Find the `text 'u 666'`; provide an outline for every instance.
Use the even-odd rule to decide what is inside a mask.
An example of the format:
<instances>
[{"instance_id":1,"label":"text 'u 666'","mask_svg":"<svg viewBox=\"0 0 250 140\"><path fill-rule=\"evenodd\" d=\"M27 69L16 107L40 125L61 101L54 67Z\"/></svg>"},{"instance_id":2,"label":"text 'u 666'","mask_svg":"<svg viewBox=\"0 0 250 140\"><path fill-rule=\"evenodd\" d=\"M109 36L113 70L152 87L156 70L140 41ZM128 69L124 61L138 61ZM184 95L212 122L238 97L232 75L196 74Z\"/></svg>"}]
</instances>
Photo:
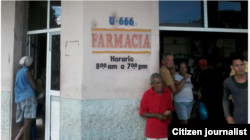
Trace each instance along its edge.
<instances>
[{"instance_id":1,"label":"text 'u 666'","mask_svg":"<svg viewBox=\"0 0 250 140\"><path fill-rule=\"evenodd\" d=\"M130 26L134 26L134 19L131 17L115 17L117 18L113 17L109 17L109 21L110 25L113 25L118 23L120 25Z\"/></svg>"}]
</instances>

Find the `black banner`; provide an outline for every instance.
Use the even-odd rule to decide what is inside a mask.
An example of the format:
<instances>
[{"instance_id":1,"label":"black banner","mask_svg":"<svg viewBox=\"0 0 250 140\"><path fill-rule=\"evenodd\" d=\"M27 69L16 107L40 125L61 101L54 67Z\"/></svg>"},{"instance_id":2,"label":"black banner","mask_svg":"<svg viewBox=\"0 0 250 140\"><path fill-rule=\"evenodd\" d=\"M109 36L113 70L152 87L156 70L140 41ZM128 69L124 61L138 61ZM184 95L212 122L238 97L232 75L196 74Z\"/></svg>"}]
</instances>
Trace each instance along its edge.
<instances>
[{"instance_id":1,"label":"black banner","mask_svg":"<svg viewBox=\"0 0 250 140\"><path fill-rule=\"evenodd\" d=\"M249 138L250 132L250 125L248 124L243 124L223 125L215 125L217 124L209 125L189 125L191 124L183 125L168 124L168 140L175 140L181 138L190 139L188 138L196 139L200 139L198 140L204 139L208 140L208 139L220 137L223 138L240 138L237 140L246 140L244 139L250 140L250 136Z\"/></svg>"}]
</instances>

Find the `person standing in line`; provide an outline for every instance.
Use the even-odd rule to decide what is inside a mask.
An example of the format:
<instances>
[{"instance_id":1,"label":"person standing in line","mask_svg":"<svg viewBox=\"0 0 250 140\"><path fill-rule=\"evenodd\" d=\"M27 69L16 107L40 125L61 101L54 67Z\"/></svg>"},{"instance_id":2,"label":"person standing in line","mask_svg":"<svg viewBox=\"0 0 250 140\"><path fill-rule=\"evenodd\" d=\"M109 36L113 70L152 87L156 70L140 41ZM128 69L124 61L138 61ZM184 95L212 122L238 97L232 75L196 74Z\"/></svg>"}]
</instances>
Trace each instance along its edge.
<instances>
[{"instance_id":1,"label":"person standing in line","mask_svg":"<svg viewBox=\"0 0 250 140\"><path fill-rule=\"evenodd\" d=\"M174 82L175 80L174 81L175 76L174 78L175 70L174 61L174 57L172 53L167 53L163 54L162 60L162 64L163 64L160 69L160 73L162 77L163 81L163 83L164 87L170 90L171 92L171 96L173 102L173 97L176 92L177 92ZM173 116L170 117L170 121L173 122L173 120L177 120L174 118L177 118L177 116L174 112Z\"/></svg>"},{"instance_id":2,"label":"person standing in line","mask_svg":"<svg viewBox=\"0 0 250 140\"><path fill-rule=\"evenodd\" d=\"M23 135L23 140L30 140L30 133L31 127L34 122L34 120L36 117L37 102L35 93L36 87L35 83L32 77L31 70L32 70L34 65L33 60L33 58L29 56L25 56L20 59L19 64L23 67L17 72L16 76L15 85L14 93L15 91L15 101L17 105L16 116L16 122L19 123L23 121L23 125L20 130L15 140L20 140Z\"/></svg>"},{"instance_id":3,"label":"person standing in line","mask_svg":"<svg viewBox=\"0 0 250 140\"><path fill-rule=\"evenodd\" d=\"M188 119L190 119L190 117L194 102L193 94L197 94L200 99L201 95L200 92L194 91L192 90L193 86L193 85L191 82L191 75L187 73L187 66L185 62L180 62L178 68L179 66L179 72L175 74L175 83L176 87L179 92L175 94L174 95L174 107L179 119L181 122L181 124L188 124Z\"/></svg>"},{"instance_id":4,"label":"person standing in line","mask_svg":"<svg viewBox=\"0 0 250 140\"><path fill-rule=\"evenodd\" d=\"M145 135L147 138L147 140L168 140L168 124L170 124L170 118L169 118L174 110L172 102L171 95L170 91L163 86L162 77L159 73L153 73L150 78L151 86L151 88L144 93L142 98L141 100L139 114L142 117L148 118L147 119L145 131Z\"/></svg>"},{"instance_id":5,"label":"person standing in line","mask_svg":"<svg viewBox=\"0 0 250 140\"><path fill-rule=\"evenodd\" d=\"M160 69L160 73L162 76L165 88L169 89L171 91L171 95L173 98L173 94L177 92L176 89L174 82L175 67L174 66L174 58L173 54L169 53L165 53L162 58L162 64L163 64Z\"/></svg>"},{"instance_id":6,"label":"person standing in line","mask_svg":"<svg viewBox=\"0 0 250 140\"><path fill-rule=\"evenodd\" d=\"M224 88L223 105L224 113L226 120L228 124L248 124L248 73L245 72L245 68L244 59L241 57L233 54L230 68L236 73L224 80ZM231 115L229 107L229 94L231 94L233 99L234 103L233 115Z\"/></svg>"},{"instance_id":7,"label":"person standing in line","mask_svg":"<svg viewBox=\"0 0 250 140\"><path fill-rule=\"evenodd\" d=\"M217 119L217 117L214 108L217 107L216 104L215 105L213 101L215 97L216 98L215 92L213 92L217 89L214 89L214 74L212 70L208 67L208 64L206 59L200 59L199 62L199 64L201 71L197 80L198 82L198 89L200 90L201 94L201 99L204 103L207 111L208 117L208 119L204 121L201 122L206 123L215 123L215 121L213 121Z\"/></svg>"},{"instance_id":8,"label":"person standing in line","mask_svg":"<svg viewBox=\"0 0 250 140\"><path fill-rule=\"evenodd\" d=\"M245 72L248 73L248 50L247 49L243 49L241 52L241 54L244 60L245 68ZM232 68L230 75L230 76L235 75L235 72ZM232 96L230 93L229 99L232 100L233 103Z\"/></svg>"}]
</instances>

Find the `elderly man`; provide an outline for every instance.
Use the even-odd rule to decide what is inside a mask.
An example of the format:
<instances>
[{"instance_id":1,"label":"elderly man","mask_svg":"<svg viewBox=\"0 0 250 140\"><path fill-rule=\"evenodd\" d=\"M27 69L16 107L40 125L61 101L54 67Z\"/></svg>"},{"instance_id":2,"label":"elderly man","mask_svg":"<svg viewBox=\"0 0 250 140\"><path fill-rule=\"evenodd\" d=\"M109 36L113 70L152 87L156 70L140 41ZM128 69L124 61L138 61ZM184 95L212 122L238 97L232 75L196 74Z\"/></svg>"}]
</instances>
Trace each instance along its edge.
<instances>
[{"instance_id":1,"label":"elderly man","mask_svg":"<svg viewBox=\"0 0 250 140\"><path fill-rule=\"evenodd\" d=\"M23 121L24 123L17 136L14 140L19 140L23 135L23 140L29 140L30 138L30 130L34 120L36 118L36 114L37 102L35 92L36 86L34 81L32 77L31 71L34 65L32 57L26 56L25 56L20 59L19 63L22 68L18 71L16 75L15 86L15 101L17 104L16 118L16 122L19 123Z\"/></svg>"},{"instance_id":2,"label":"elderly man","mask_svg":"<svg viewBox=\"0 0 250 140\"><path fill-rule=\"evenodd\" d=\"M171 96L173 102L173 100L174 94L180 91L181 89L182 88L177 89L175 83L175 72L174 57L172 53L165 53L162 58L162 63L163 65L161 66L160 73L161 74L163 79L163 83L164 87L170 90L171 92ZM176 113L174 113L174 114L170 116L170 121L174 123L174 122L178 120L177 117Z\"/></svg>"},{"instance_id":3,"label":"elderly man","mask_svg":"<svg viewBox=\"0 0 250 140\"><path fill-rule=\"evenodd\" d=\"M150 79L151 83L151 88L145 92L143 96L140 104L140 108L139 115L143 117L147 118L146 128L145 130L145 134L148 140L167 140L168 138L168 124L170 124L170 120L169 118L174 110L172 102L171 95L170 91L163 86L162 78L160 74L159 73L156 73L152 74Z\"/></svg>"},{"instance_id":4,"label":"elderly man","mask_svg":"<svg viewBox=\"0 0 250 140\"><path fill-rule=\"evenodd\" d=\"M170 53L166 53L163 55L162 62L163 66L161 66L160 73L161 74L163 78L164 86L170 90L172 92L171 95L173 98L173 93L176 93L177 92L174 82L175 82L174 77L175 72L174 61L173 63L174 59L174 56Z\"/></svg>"}]
</instances>

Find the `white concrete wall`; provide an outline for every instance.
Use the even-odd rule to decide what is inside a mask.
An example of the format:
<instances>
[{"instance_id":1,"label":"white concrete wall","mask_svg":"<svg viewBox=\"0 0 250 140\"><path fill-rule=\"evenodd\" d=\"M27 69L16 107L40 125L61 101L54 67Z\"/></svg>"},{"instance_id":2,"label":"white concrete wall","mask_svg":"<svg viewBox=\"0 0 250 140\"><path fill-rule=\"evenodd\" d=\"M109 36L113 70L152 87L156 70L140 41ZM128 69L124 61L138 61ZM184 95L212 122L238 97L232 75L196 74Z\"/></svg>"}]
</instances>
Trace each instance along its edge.
<instances>
[{"instance_id":1,"label":"white concrete wall","mask_svg":"<svg viewBox=\"0 0 250 140\"><path fill-rule=\"evenodd\" d=\"M14 31L15 11L15 1L1 1L1 90L10 91L12 91L13 81L13 59L14 37Z\"/></svg>"},{"instance_id":2,"label":"white concrete wall","mask_svg":"<svg viewBox=\"0 0 250 140\"><path fill-rule=\"evenodd\" d=\"M150 87L149 80L150 75L155 72L158 72L159 68L159 30L158 2L135 2L131 1L123 2L99 2L72 2L62 1L61 36L61 83L60 87L61 97L77 99L109 99L132 98L141 98L143 93ZM91 46L92 43L91 28L97 28L112 29L116 28L123 29L142 29L151 30L149 38L151 47L150 49L151 54L104 54L96 55L92 54L93 50ZM148 69L142 71L122 70L111 70L95 71L95 65L97 61L103 60L103 62L110 62L110 56L112 55L119 57L126 57L129 55L135 59L135 62L148 64ZM109 17L114 15L124 17L133 17L136 26L113 26L109 24Z\"/></svg>"},{"instance_id":3,"label":"white concrete wall","mask_svg":"<svg viewBox=\"0 0 250 140\"><path fill-rule=\"evenodd\" d=\"M73 1L75 2L67 1L62 1L61 4L61 16L62 14L61 21L62 25L61 26L61 67L60 71L61 73L60 78L61 76L60 87L60 96L63 97L68 98L81 99L82 98L81 93L82 95L82 80L84 59L83 54L83 47L84 41L86 41L87 40L83 38L83 25L84 27L83 20L84 16L83 11L83 2L81 1Z\"/></svg>"},{"instance_id":4,"label":"white concrete wall","mask_svg":"<svg viewBox=\"0 0 250 140\"><path fill-rule=\"evenodd\" d=\"M113 2L84 2L83 11L83 26L82 24L84 41L83 44L84 63L83 74L83 78L82 99L106 99L137 98L141 98L143 93L150 87L150 75L155 72L159 72L159 24L158 3L157 1L153 2L141 2L127 1L123 2L117 1ZM151 30L150 42L151 48L151 54L92 54L93 48L91 47L92 43L91 28L97 28L112 29L116 28L123 29L147 29ZM105 62L111 64L117 64L119 63L110 62L110 56L124 57L133 56L136 62L149 65L147 70L130 70L126 69L122 70L102 70L104 69L96 70L95 68L96 62ZM127 26L123 25L113 26L109 24L109 17L115 15L121 17L133 17L136 26ZM124 65L127 67L127 64Z\"/></svg>"},{"instance_id":5,"label":"white concrete wall","mask_svg":"<svg viewBox=\"0 0 250 140\"><path fill-rule=\"evenodd\" d=\"M1 1L1 99L2 97L1 104L1 139L6 140L10 139L11 137L11 96L13 92L13 84L14 80L13 73L13 63L14 55L13 57L14 51L14 37L15 7L15 1Z\"/></svg>"},{"instance_id":6,"label":"white concrete wall","mask_svg":"<svg viewBox=\"0 0 250 140\"><path fill-rule=\"evenodd\" d=\"M146 119L139 116L139 110L140 100L144 92L150 88L150 75L155 72L159 72L159 26L158 1L136 2L131 1L125 2L117 2L113 1L107 2L72 2L62 1L61 17L61 56L60 107L60 139L117 139L121 140L130 139L145 139L145 129ZM111 33L111 29L135 29L150 30L149 37L151 48L141 50L152 52L148 54L96 54L92 53L95 49L92 48L92 28L97 29L97 28L108 29L107 33ZM121 70L95 69L96 62L103 63L119 64L115 62L110 62L110 56L113 56L122 57L130 56L135 58L135 62L148 64L148 69L139 71L140 70L127 69ZM134 26L113 26L109 24L109 16L132 17L137 25ZM116 51L128 50L133 51L137 51L141 49L118 49ZM105 51L110 49L99 49L99 51Z\"/></svg>"}]
</instances>

